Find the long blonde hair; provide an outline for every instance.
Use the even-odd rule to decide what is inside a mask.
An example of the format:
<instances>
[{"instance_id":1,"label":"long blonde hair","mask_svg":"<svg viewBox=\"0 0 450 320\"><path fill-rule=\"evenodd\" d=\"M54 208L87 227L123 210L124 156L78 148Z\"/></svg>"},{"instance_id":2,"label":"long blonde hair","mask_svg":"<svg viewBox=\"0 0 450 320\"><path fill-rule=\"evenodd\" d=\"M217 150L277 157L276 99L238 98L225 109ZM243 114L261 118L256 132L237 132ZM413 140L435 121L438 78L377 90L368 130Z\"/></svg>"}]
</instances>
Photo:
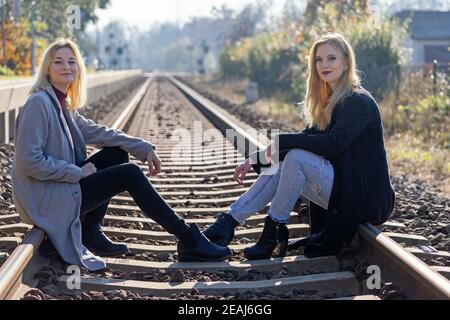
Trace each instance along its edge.
<instances>
[{"instance_id":1,"label":"long blonde hair","mask_svg":"<svg viewBox=\"0 0 450 320\"><path fill-rule=\"evenodd\" d=\"M73 110L83 105L86 101L87 94L86 81L86 74L85 65L82 57L77 45L71 40L62 38L58 38L48 47L43 56L41 65L40 65L37 78L30 91L31 94L44 89L50 86L49 75L49 69L52 61L57 51L62 48L68 48L72 50L78 67L78 74L76 78L69 87L67 92L68 98L67 105L69 109Z\"/></svg>"},{"instance_id":2,"label":"long blonde hair","mask_svg":"<svg viewBox=\"0 0 450 320\"><path fill-rule=\"evenodd\" d=\"M345 97L360 87L360 77L358 76L354 52L351 46L344 36L338 33L328 33L315 42L310 50L309 61L306 96L304 103L304 113L306 121L311 127L315 127L321 130L326 129L330 123L332 113L336 105ZM348 60L348 70L345 71L338 84L337 88L333 91L327 83L321 80L317 72L315 59L318 47L324 44L329 44L341 53L343 57Z\"/></svg>"}]
</instances>

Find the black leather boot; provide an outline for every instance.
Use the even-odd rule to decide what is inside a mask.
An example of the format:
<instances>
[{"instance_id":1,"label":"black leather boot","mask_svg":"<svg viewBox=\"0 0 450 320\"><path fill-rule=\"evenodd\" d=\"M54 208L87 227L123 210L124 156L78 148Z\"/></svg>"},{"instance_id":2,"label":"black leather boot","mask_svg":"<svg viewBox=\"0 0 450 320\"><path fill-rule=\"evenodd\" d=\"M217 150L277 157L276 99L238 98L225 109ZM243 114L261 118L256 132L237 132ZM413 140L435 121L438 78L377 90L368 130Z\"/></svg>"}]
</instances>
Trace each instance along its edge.
<instances>
[{"instance_id":1,"label":"black leather boot","mask_svg":"<svg viewBox=\"0 0 450 320\"><path fill-rule=\"evenodd\" d=\"M86 224L82 226L82 241L83 245L89 249L93 253L97 255L102 256L109 257L122 255L128 252L128 248L126 244L112 242L103 232L100 224L92 224L90 225Z\"/></svg>"},{"instance_id":2,"label":"black leather boot","mask_svg":"<svg viewBox=\"0 0 450 320\"><path fill-rule=\"evenodd\" d=\"M261 235L256 244L248 248L244 248L244 256L249 260L263 259L267 259L271 257L273 252L275 248L279 245L279 251L276 257L284 257L286 253L287 242L289 237L289 233L288 229L285 224L277 223L270 218L270 216L266 216L265 222L263 230Z\"/></svg>"},{"instance_id":3,"label":"black leather boot","mask_svg":"<svg viewBox=\"0 0 450 320\"><path fill-rule=\"evenodd\" d=\"M108 201L88 213L82 217L82 244L86 247L93 253L97 255L109 257L122 255L128 252L128 248L126 244L112 242L103 232L101 228L105 214L106 214L109 203Z\"/></svg>"},{"instance_id":4,"label":"black leather boot","mask_svg":"<svg viewBox=\"0 0 450 320\"><path fill-rule=\"evenodd\" d=\"M314 233L316 234L311 234L307 237L302 238L294 240L290 240L288 243L287 247L287 251L296 250L300 247L303 247L309 244L316 243L320 243L321 241L321 234L319 233Z\"/></svg>"},{"instance_id":5,"label":"black leather boot","mask_svg":"<svg viewBox=\"0 0 450 320\"><path fill-rule=\"evenodd\" d=\"M179 241L177 244L179 262L216 262L225 260L231 256L232 252L229 248L216 245L208 240L200 231L196 224L191 224L188 229L179 236Z\"/></svg>"},{"instance_id":6,"label":"black leather boot","mask_svg":"<svg viewBox=\"0 0 450 320\"><path fill-rule=\"evenodd\" d=\"M230 215L224 212L219 215L215 222L202 232L211 242L220 246L228 246L231 242L234 237L235 228L239 223Z\"/></svg>"}]
</instances>

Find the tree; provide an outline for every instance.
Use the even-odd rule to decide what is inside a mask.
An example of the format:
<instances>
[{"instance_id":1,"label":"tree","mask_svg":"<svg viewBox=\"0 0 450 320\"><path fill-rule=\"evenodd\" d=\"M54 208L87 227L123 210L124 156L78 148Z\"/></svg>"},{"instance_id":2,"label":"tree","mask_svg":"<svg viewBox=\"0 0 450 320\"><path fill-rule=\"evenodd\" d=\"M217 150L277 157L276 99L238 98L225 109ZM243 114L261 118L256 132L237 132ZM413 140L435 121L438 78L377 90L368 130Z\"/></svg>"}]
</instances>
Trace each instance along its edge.
<instances>
[{"instance_id":1,"label":"tree","mask_svg":"<svg viewBox=\"0 0 450 320\"><path fill-rule=\"evenodd\" d=\"M230 40L233 42L237 42L243 38L248 37L254 35L256 28L264 19L266 15L263 5L259 4L255 5L249 4L244 7L244 8L237 16L235 19L231 29L230 30Z\"/></svg>"},{"instance_id":2,"label":"tree","mask_svg":"<svg viewBox=\"0 0 450 320\"><path fill-rule=\"evenodd\" d=\"M2 8L1 22L3 27L0 36L2 43L2 63L19 75L29 75L31 68L32 29L35 29L34 36L36 47L36 56L39 57L41 53L48 43L59 37L68 37L73 39L79 43L82 50L90 45L84 41L86 40L84 31L87 23L96 21L95 8L104 8L109 4L109 0L61 0L57 1L45 0L41 0L37 1L29 0L16 1L8 0ZM80 12L80 30L73 30L70 25L66 23L70 13L66 10L72 5L79 6ZM20 10L20 15L16 14Z\"/></svg>"},{"instance_id":3,"label":"tree","mask_svg":"<svg viewBox=\"0 0 450 320\"><path fill-rule=\"evenodd\" d=\"M98 8L105 9L110 2L110 0L61 0L57 1L45 0L41 0L37 1L33 0L22 0L22 15L28 19L31 17L32 3L35 2L35 20L44 23L46 27L41 30L36 36L41 37L48 41L52 41L58 37L71 37L76 40L82 37L87 24L90 22L96 22L98 18L95 14L95 9ZM73 30L67 23L68 15L71 13L67 11L71 6L79 6L81 15L79 30Z\"/></svg>"},{"instance_id":4,"label":"tree","mask_svg":"<svg viewBox=\"0 0 450 320\"><path fill-rule=\"evenodd\" d=\"M285 5L284 3L283 14L284 18L292 22L296 22L300 20L302 13L301 9L299 5L299 1L295 0L286 0Z\"/></svg>"},{"instance_id":5,"label":"tree","mask_svg":"<svg viewBox=\"0 0 450 320\"><path fill-rule=\"evenodd\" d=\"M225 4L221 4L223 5L219 7L213 6L213 7L211 11L213 15L216 20L225 20L233 18L235 11L234 11L226 6Z\"/></svg>"},{"instance_id":6,"label":"tree","mask_svg":"<svg viewBox=\"0 0 450 320\"><path fill-rule=\"evenodd\" d=\"M317 18L319 9L324 7L327 5L332 5L336 8L338 15L338 19L340 20L353 13L360 13L364 14L368 12L368 0L308 0L306 10L305 9L304 25L307 26L313 25Z\"/></svg>"}]
</instances>

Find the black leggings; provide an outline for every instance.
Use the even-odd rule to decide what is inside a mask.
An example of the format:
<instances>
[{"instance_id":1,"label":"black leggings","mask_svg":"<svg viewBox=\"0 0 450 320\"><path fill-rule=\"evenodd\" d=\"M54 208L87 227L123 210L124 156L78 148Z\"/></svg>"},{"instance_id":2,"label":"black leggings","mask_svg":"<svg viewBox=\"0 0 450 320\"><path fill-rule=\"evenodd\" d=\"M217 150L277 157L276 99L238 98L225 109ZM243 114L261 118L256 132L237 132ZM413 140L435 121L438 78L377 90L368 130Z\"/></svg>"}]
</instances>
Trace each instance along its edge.
<instances>
[{"instance_id":1,"label":"black leggings","mask_svg":"<svg viewBox=\"0 0 450 320\"><path fill-rule=\"evenodd\" d=\"M80 168L88 162L93 163L98 171L80 180L82 199L80 214L81 221L86 225L101 223L106 213L109 202L112 197L124 191L128 191L136 203L145 215L161 225L166 231L179 237L188 227L182 218L179 217L168 205L151 184L139 166L128 163L129 158L127 153L118 147L107 147L98 152L83 162L79 164Z\"/></svg>"}]
</instances>

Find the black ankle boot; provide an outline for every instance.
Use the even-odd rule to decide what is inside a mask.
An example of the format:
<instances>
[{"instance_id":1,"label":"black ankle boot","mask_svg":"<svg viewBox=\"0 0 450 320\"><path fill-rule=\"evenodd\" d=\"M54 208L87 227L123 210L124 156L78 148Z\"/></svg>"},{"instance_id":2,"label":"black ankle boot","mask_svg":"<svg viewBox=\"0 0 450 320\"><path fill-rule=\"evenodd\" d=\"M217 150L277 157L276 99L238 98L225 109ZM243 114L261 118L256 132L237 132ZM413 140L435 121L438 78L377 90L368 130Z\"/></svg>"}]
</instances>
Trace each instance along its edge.
<instances>
[{"instance_id":1,"label":"black ankle boot","mask_svg":"<svg viewBox=\"0 0 450 320\"><path fill-rule=\"evenodd\" d=\"M248 260L263 259L267 259L271 257L273 252L275 248L279 245L279 251L276 257L284 257L286 253L287 242L289 237L288 229L285 224L277 223L272 220L268 215L265 220L264 228L260 237L255 245L248 248L244 249L244 255Z\"/></svg>"},{"instance_id":2,"label":"black ankle boot","mask_svg":"<svg viewBox=\"0 0 450 320\"><path fill-rule=\"evenodd\" d=\"M303 247L309 244L318 243L322 242L321 241L321 234L319 233L314 233L316 234L311 234L307 237L302 238L294 240L290 240L288 243L287 247L287 251L296 250L300 247Z\"/></svg>"},{"instance_id":3,"label":"black ankle boot","mask_svg":"<svg viewBox=\"0 0 450 320\"><path fill-rule=\"evenodd\" d=\"M89 249L93 253L100 256L105 256L109 257L122 255L128 252L128 248L126 244L112 242L103 232L100 224L96 224L92 225L82 225L82 241L83 245Z\"/></svg>"},{"instance_id":4,"label":"black ankle boot","mask_svg":"<svg viewBox=\"0 0 450 320\"><path fill-rule=\"evenodd\" d=\"M214 262L223 261L230 257L232 253L230 248L218 246L211 242L201 233L196 224L191 224L188 229L179 236L179 241L177 245L178 253L178 258L180 262Z\"/></svg>"},{"instance_id":5,"label":"black ankle boot","mask_svg":"<svg viewBox=\"0 0 450 320\"><path fill-rule=\"evenodd\" d=\"M211 242L220 246L228 246L231 242L234 237L235 228L239 223L230 215L226 213L221 213L213 224L208 227L203 233Z\"/></svg>"}]
</instances>

